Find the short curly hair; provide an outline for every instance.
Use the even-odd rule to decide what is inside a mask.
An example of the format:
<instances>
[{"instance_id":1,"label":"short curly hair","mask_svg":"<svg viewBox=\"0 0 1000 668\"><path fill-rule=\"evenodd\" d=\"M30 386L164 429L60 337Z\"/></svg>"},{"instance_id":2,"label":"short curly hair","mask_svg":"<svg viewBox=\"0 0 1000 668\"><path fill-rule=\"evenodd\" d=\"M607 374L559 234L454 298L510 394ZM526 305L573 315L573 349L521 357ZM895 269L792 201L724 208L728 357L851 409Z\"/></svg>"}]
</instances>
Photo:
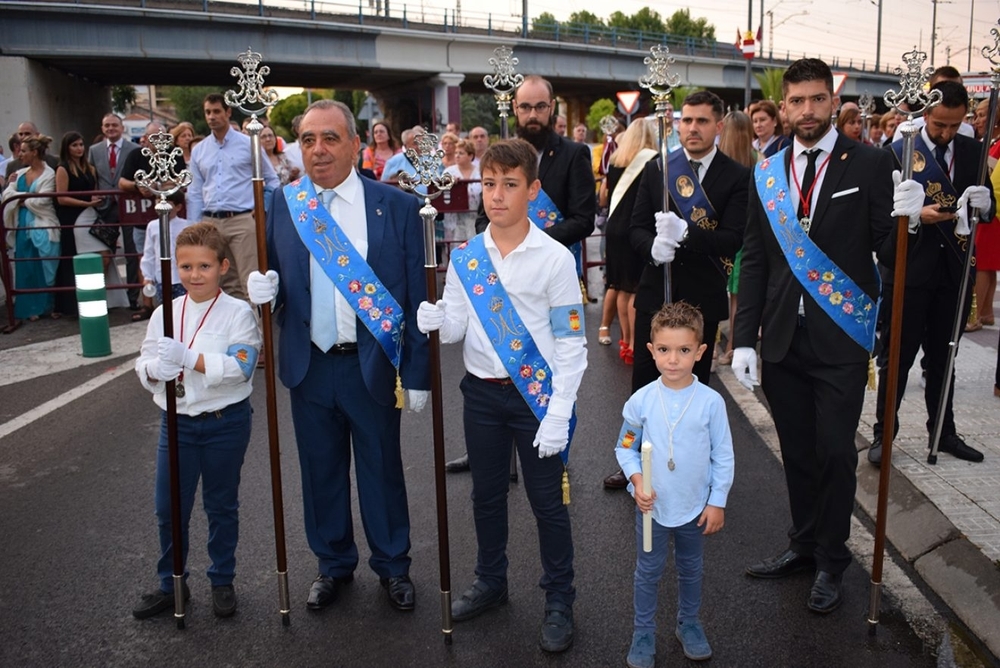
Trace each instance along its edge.
<instances>
[{"instance_id":1,"label":"short curly hair","mask_svg":"<svg viewBox=\"0 0 1000 668\"><path fill-rule=\"evenodd\" d=\"M650 333L651 342L657 333L664 329L689 329L693 331L699 344L703 343L704 331L704 321L701 311L696 307L683 301L679 301L664 305L654 316L651 322Z\"/></svg>"}]
</instances>

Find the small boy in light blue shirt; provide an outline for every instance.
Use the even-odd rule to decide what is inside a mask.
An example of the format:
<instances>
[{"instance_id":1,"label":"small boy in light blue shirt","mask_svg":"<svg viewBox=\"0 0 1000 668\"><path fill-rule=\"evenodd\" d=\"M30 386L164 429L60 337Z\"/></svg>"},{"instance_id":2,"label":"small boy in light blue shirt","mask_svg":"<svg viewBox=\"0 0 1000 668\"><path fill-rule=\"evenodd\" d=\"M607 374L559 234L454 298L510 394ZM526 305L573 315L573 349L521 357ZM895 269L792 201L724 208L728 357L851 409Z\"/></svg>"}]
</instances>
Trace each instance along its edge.
<instances>
[{"instance_id":1,"label":"small boy in light blue shirt","mask_svg":"<svg viewBox=\"0 0 1000 668\"><path fill-rule=\"evenodd\" d=\"M655 661L655 621L658 583L668 560L669 538L673 534L679 596L676 635L688 660L706 660L713 654L699 619L703 556L703 537L723 529L724 510L734 474L734 451L724 400L717 392L700 383L691 371L708 347L703 342L703 318L698 309L682 301L665 305L652 320L650 350L662 377L637 391L623 406L624 422L614 451L637 504L636 517L637 560L634 576L634 635L626 664L631 668L652 668ZM644 495L640 448L643 442L652 443L652 494ZM642 513L651 512L653 520L653 549L649 553L642 551Z\"/></svg>"}]
</instances>

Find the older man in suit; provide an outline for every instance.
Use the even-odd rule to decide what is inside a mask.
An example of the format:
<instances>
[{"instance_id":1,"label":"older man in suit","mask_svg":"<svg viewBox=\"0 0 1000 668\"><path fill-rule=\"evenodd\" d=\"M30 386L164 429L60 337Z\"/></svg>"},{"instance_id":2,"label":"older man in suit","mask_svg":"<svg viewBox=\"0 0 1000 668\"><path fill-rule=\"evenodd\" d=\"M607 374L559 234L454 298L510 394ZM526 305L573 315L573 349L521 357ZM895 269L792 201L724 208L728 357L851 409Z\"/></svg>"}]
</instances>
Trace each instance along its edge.
<instances>
[{"instance_id":1,"label":"older man in suit","mask_svg":"<svg viewBox=\"0 0 1000 668\"><path fill-rule=\"evenodd\" d=\"M275 191L266 229L271 270L265 275L252 271L247 282L251 302L265 304L276 298L276 320L282 330L279 352L279 378L290 389L292 412L302 476L306 535L319 563L319 574L312 585L306 605L311 611L325 608L336 599L339 588L352 580L359 559L352 526L350 468L353 446L361 516L371 553L368 565L377 573L393 607L401 611L414 609L414 589L409 577L409 520L400 446L401 385L413 411L427 403L429 380L427 339L416 328L416 309L426 297L422 231L418 199L393 188L359 176L355 170L360 144L353 116L344 104L324 99L309 106L299 127L306 177Z\"/></svg>"},{"instance_id":2,"label":"older man in suit","mask_svg":"<svg viewBox=\"0 0 1000 668\"><path fill-rule=\"evenodd\" d=\"M760 332L764 393L770 406L780 444L792 518L788 548L779 555L746 567L747 575L771 580L802 571L816 571L807 606L813 613L830 613L840 605L842 575L852 560L848 545L856 486L857 451L855 441L873 347L879 285L872 254L891 250L893 196L892 155L847 139L831 127L831 114L837 103L830 68L820 59L802 59L790 65L783 77L783 106L794 136L793 145L757 165L751 185L734 331L733 369L737 379L749 389L757 382L756 344Z\"/></svg>"},{"instance_id":3,"label":"older man in suit","mask_svg":"<svg viewBox=\"0 0 1000 668\"><path fill-rule=\"evenodd\" d=\"M98 178L98 189L103 190L116 190L128 156L140 147L123 137L124 126L121 119L113 113L107 113L102 120L102 127L103 140L90 146L88 161L95 166ZM126 254L126 276L128 283L138 283L138 259L132 229L125 229L122 234L123 247ZM107 223L118 223L119 219L118 201L116 197L108 197L97 210L101 218ZM138 289L129 289L128 294L129 302L133 309L137 308Z\"/></svg>"},{"instance_id":4,"label":"older man in suit","mask_svg":"<svg viewBox=\"0 0 1000 668\"><path fill-rule=\"evenodd\" d=\"M746 219L749 170L717 149L716 138L721 130L724 107L721 98L708 91L699 91L687 97L683 103L679 129L682 150L671 153L668 164L671 212L662 212L663 190L662 164L659 159L651 160L643 170L630 225L630 243L645 263L635 297L635 341L632 376L633 393L658 378L660 374L646 344L650 339L650 321L664 303L664 270L669 263L673 283L672 301L685 301L699 308L704 318L704 341L713 346L720 321L728 318L727 281L734 257L741 246ZM694 365L694 373L703 384L708 385L712 361L710 354L706 354ZM604 479L606 489L624 489L629 482L620 470Z\"/></svg>"},{"instance_id":5,"label":"older man in suit","mask_svg":"<svg viewBox=\"0 0 1000 668\"><path fill-rule=\"evenodd\" d=\"M906 287L900 335L900 378L905 378L921 346L925 353L927 430L933 433L942 392L959 294L963 280L974 280L975 267L968 276L963 276L969 234L958 229L957 217L971 215L971 208L977 208L982 221L992 222L995 209L993 190L977 182L983 147L980 142L959 133L968 105L968 95L962 83L943 79L931 87L942 93L942 102L924 113L924 123L916 142L914 179L920 184L917 215L910 219L919 221L907 247ZM944 410L940 450L965 461L982 462L983 453L966 444L957 433L952 406L954 386L952 381ZM886 406L885 388L888 369L888 349L884 344L879 355L880 378L872 446L866 454L870 463L880 467ZM891 311L893 275L893 257L880 256L884 290L883 314ZM894 324L886 316L880 339L887 343ZM891 145L897 161L903 156L901 138ZM896 396L896 412L906 391L904 382ZM966 322L972 301L964 305L962 322Z\"/></svg>"}]
</instances>

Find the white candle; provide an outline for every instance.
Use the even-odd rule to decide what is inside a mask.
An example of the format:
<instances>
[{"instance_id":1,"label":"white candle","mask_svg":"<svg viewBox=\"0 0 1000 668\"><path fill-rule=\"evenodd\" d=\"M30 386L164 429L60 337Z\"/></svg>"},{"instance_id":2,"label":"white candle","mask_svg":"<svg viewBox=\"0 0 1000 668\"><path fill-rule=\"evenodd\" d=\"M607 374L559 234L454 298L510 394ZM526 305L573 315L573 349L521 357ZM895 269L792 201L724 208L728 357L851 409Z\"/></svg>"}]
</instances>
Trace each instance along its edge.
<instances>
[{"instance_id":1,"label":"white candle","mask_svg":"<svg viewBox=\"0 0 1000 668\"><path fill-rule=\"evenodd\" d=\"M641 447L642 475L642 491L644 495L648 496L652 493L651 478L652 464L651 460L652 454L652 444L646 440ZM652 551L652 517L651 512L643 512L643 550L648 553Z\"/></svg>"}]
</instances>

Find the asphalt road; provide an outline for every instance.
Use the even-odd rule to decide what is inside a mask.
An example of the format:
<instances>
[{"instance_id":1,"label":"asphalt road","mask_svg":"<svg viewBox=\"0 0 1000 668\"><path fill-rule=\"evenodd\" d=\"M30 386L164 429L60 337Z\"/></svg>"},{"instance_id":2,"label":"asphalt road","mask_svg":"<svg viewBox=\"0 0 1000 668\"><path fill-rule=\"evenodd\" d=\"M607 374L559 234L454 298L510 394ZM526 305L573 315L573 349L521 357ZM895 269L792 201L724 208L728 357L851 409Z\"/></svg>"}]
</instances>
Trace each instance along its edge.
<instances>
[{"instance_id":1,"label":"asphalt road","mask_svg":"<svg viewBox=\"0 0 1000 668\"><path fill-rule=\"evenodd\" d=\"M131 371L0 440L0 666L273 666L612 666L623 665L632 632L633 503L628 494L604 492L600 480L614 468L613 448L631 373L617 359L617 348L596 345L597 307L587 306L590 364L579 399L580 421L571 459L572 503L577 588L575 645L562 656L545 656L536 643L543 607L535 526L525 496L516 483L511 490L509 605L456 627L452 647L442 643L432 442L429 411L403 414L403 442L412 529L412 577L417 587L417 610L409 615L392 610L367 563L368 548L363 543L357 578L333 607L316 615L303 605L316 565L304 538L298 466L286 391L280 387L278 399L292 613L290 627L281 626L278 610L263 374L255 377L254 430L241 484L241 540L237 555L238 614L223 621L212 616L205 549L206 523L197 501L191 527L191 593L186 630L178 631L169 615L140 623L129 612L141 593L154 587L157 546L152 485L158 411ZM744 565L785 547L788 512L781 466L727 396L737 458L736 476L722 532L706 541L703 619L717 666L933 666L935 659L888 596L876 638L867 635L868 574L853 564L845 576L846 603L833 614L822 618L806 611L809 576L762 583L742 576ZM4 423L129 359L124 357L0 387L0 418ZM475 552L468 474L447 476L453 593L457 597L472 580ZM443 348L447 456L462 452L459 346ZM658 666L687 664L672 632L676 598L675 573L669 569L661 587L658 641ZM356 533L363 542L360 520L356 519Z\"/></svg>"}]
</instances>

